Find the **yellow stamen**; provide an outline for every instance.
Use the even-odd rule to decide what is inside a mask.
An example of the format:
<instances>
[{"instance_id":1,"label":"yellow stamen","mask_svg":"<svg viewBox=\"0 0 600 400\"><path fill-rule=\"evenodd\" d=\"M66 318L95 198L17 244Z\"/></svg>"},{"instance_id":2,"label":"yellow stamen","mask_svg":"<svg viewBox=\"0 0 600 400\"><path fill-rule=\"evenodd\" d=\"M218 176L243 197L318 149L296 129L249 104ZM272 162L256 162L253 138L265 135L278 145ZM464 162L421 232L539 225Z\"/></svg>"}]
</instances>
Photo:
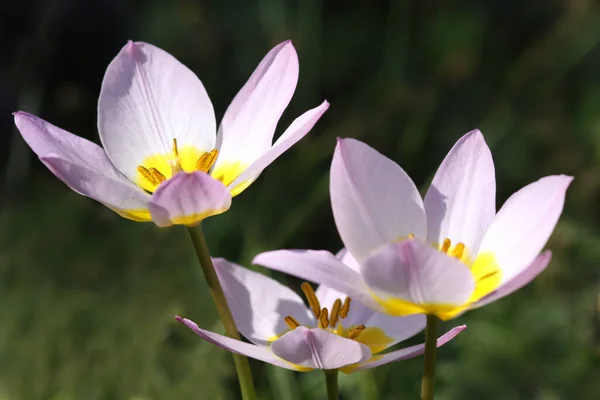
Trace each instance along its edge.
<instances>
[{"instance_id":1,"label":"yellow stamen","mask_svg":"<svg viewBox=\"0 0 600 400\"><path fill-rule=\"evenodd\" d=\"M284 319L285 323L293 330L300 326L299 322L294 318L291 316L286 316Z\"/></svg>"},{"instance_id":2,"label":"yellow stamen","mask_svg":"<svg viewBox=\"0 0 600 400\"><path fill-rule=\"evenodd\" d=\"M440 250L444 253L447 253L451 245L451 243L450 239L446 238L447 239L444 239L442 246Z\"/></svg>"},{"instance_id":3,"label":"yellow stamen","mask_svg":"<svg viewBox=\"0 0 600 400\"><path fill-rule=\"evenodd\" d=\"M308 282L301 283L301 288L307 300L312 311L315 316L318 320L321 314L321 309L319 301L314 291L311 286Z\"/></svg>"},{"instance_id":4,"label":"yellow stamen","mask_svg":"<svg viewBox=\"0 0 600 400\"><path fill-rule=\"evenodd\" d=\"M451 255L456 258L460 260L463 256L464 250L465 250L465 246L463 243L459 242L455 247L453 250Z\"/></svg>"},{"instance_id":5,"label":"yellow stamen","mask_svg":"<svg viewBox=\"0 0 600 400\"><path fill-rule=\"evenodd\" d=\"M152 175L154 178L158 183L159 184L163 182L166 178L162 173L155 168L150 168L149 170Z\"/></svg>"},{"instance_id":6,"label":"yellow stamen","mask_svg":"<svg viewBox=\"0 0 600 400\"><path fill-rule=\"evenodd\" d=\"M339 313L341 318L344 319L347 317L350 310L350 307L351 301L350 297L346 297Z\"/></svg>"},{"instance_id":7,"label":"yellow stamen","mask_svg":"<svg viewBox=\"0 0 600 400\"><path fill-rule=\"evenodd\" d=\"M334 328L335 328L339 319L341 306L342 304L340 299L336 299L332 307L330 318L330 325Z\"/></svg>"},{"instance_id":8,"label":"yellow stamen","mask_svg":"<svg viewBox=\"0 0 600 400\"><path fill-rule=\"evenodd\" d=\"M361 333L363 331L366 329L365 325L359 325L352 329L348 334L348 338L353 340L357 338Z\"/></svg>"},{"instance_id":9,"label":"yellow stamen","mask_svg":"<svg viewBox=\"0 0 600 400\"><path fill-rule=\"evenodd\" d=\"M217 154L218 156L218 149L214 149L209 152L207 152L203 153L197 161L196 164L196 169L204 172L208 172L216 160Z\"/></svg>"},{"instance_id":10,"label":"yellow stamen","mask_svg":"<svg viewBox=\"0 0 600 400\"><path fill-rule=\"evenodd\" d=\"M408 236L409 239L414 239L415 237L413 233L410 233Z\"/></svg>"},{"instance_id":11,"label":"yellow stamen","mask_svg":"<svg viewBox=\"0 0 600 400\"><path fill-rule=\"evenodd\" d=\"M155 168L149 168L151 169L145 168L145 167L141 165L137 167L138 172L147 180L152 184L152 185L157 186L165 180L166 178L162 173Z\"/></svg>"},{"instance_id":12,"label":"yellow stamen","mask_svg":"<svg viewBox=\"0 0 600 400\"><path fill-rule=\"evenodd\" d=\"M325 329L329 327L330 322L328 318L328 312L327 308L323 308L321 311L320 316L318 317L320 325L320 327L324 328Z\"/></svg>"},{"instance_id":13,"label":"yellow stamen","mask_svg":"<svg viewBox=\"0 0 600 400\"><path fill-rule=\"evenodd\" d=\"M179 157L179 153L177 143L177 139L175 138L173 138L173 143L172 150L173 154L175 157Z\"/></svg>"}]
</instances>

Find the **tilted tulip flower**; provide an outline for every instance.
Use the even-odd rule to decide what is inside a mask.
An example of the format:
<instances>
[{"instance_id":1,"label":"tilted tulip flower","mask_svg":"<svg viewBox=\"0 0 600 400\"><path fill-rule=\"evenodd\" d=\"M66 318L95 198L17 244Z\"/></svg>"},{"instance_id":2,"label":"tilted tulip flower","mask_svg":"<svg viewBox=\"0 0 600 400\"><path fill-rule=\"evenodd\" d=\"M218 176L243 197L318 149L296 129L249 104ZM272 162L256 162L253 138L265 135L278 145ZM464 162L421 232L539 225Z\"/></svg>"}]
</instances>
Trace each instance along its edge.
<instances>
[{"instance_id":1,"label":"tilted tulip flower","mask_svg":"<svg viewBox=\"0 0 600 400\"><path fill-rule=\"evenodd\" d=\"M203 85L194 73L165 51L147 43L129 42L109 65L104 77L98 103L98 129L104 149L89 141L65 131L26 112L15 112L15 122L23 137L44 164L60 179L76 192L97 200L126 218L137 221L153 221L159 226L169 226L174 224L195 225L206 217L224 212L230 207L231 199L250 185L266 167L307 133L329 106L326 101L297 118L276 142L272 143L276 126L295 90L299 69L297 55L290 41L278 45L267 54L227 109L217 134L213 107Z\"/></svg>"},{"instance_id":2,"label":"tilted tulip flower","mask_svg":"<svg viewBox=\"0 0 600 400\"><path fill-rule=\"evenodd\" d=\"M347 249L360 263L359 272L351 273L328 252L283 250L259 254L252 262L341 290L379 311L398 316L420 313L435 315L444 320L451 319L471 308L483 305L507 295L524 286L545 269L551 258L550 251L540 253L552 232L562 211L566 192L572 178L564 175L548 176L526 186L512 195L496 214L494 166L490 151L480 131L473 131L462 137L450 151L439 168L423 201L411 179L398 165L362 142L351 139L339 139L332 162L330 191L333 213L339 233Z\"/></svg>"},{"instance_id":3,"label":"tilted tulip flower","mask_svg":"<svg viewBox=\"0 0 600 400\"><path fill-rule=\"evenodd\" d=\"M187 319L177 318L203 339L234 353L245 355L277 366L298 371L308 371L316 369L339 369L347 374L371 368L391 362L414 357L423 354L424 345L418 345L382 354L383 350L420 332L425 326L425 316L393 317L378 313L356 302L352 302L346 295L322 285L315 292L307 282L301 285L308 302L308 307L297 293L272 278L239 266L222 259L214 259L214 264L227 300L239 330L251 343L246 343L199 328L194 322ZM466 326L458 326L439 338L437 344L441 346L457 335Z\"/></svg>"}]
</instances>

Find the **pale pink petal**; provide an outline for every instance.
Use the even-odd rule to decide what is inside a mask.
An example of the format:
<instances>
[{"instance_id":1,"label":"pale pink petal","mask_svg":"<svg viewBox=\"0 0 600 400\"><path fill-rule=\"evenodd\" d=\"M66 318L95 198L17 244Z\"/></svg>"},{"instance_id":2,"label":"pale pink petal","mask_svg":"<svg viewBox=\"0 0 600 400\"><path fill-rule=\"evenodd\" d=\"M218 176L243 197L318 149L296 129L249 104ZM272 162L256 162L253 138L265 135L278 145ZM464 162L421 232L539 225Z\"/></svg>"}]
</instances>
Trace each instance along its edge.
<instances>
[{"instance_id":1,"label":"pale pink petal","mask_svg":"<svg viewBox=\"0 0 600 400\"><path fill-rule=\"evenodd\" d=\"M247 343L199 328L193 321L179 317L175 318L182 323L203 339L210 343L218 346L230 352L246 356L280 367L296 371L300 369L296 366L281 359L275 355L266 347L259 346L254 344Z\"/></svg>"},{"instance_id":2,"label":"pale pink petal","mask_svg":"<svg viewBox=\"0 0 600 400\"><path fill-rule=\"evenodd\" d=\"M282 154L306 135L313 127L326 110L329 108L329 103L325 100L321 105L308 111L296 119L273 145L256 159L255 161L227 186L234 192L237 186L247 186L249 181L254 181L263 170ZM218 171L217 166L214 171Z\"/></svg>"},{"instance_id":3,"label":"pale pink petal","mask_svg":"<svg viewBox=\"0 0 600 400\"><path fill-rule=\"evenodd\" d=\"M162 183L150 198L149 207L154 222L161 227L173 225L180 225L193 226L210 216L219 214L228 210L231 204L231 197L229 192L223 184L201 171L190 173L179 173L172 178Z\"/></svg>"},{"instance_id":4,"label":"pale pink petal","mask_svg":"<svg viewBox=\"0 0 600 400\"><path fill-rule=\"evenodd\" d=\"M140 222L147 222L152 220L148 208L149 195L125 179L116 178L109 173L89 169L65 159L50 156L39 158L53 173L73 190L82 195L95 199L125 218Z\"/></svg>"},{"instance_id":5,"label":"pale pink petal","mask_svg":"<svg viewBox=\"0 0 600 400\"><path fill-rule=\"evenodd\" d=\"M278 336L290 329L284 321L285 316L293 316L300 324L313 326L315 322L311 312L307 307L299 295L286 286L269 277L232 263L222 258L214 258L215 268L238 329L246 338L256 344L266 346Z\"/></svg>"},{"instance_id":6,"label":"pale pink petal","mask_svg":"<svg viewBox=\"0 0 600 400\"><path fill-rule=\"evenodd\" d=\"M285 334L279 339L271 344L271 351L279 357L289 362L306 368L319 369L338 369L352 364L364 362L371 358L371 351L367 346L357 342L340 336L319 328L310 329L301 326L290 332Z\"/></svg>"},{"instance_id":7,"label":"pale pink petal","mask_svg":"<svg viewBox=\"0 0 600 400\"><path fill-rule=\"evenodd\" d=\"M548 250L541 254L527 267L509 281L500 286L499 288L474 304L473 307L480 307L495 301L508 295L516 291L529 283L542 272L546 269L551 259L552 253Z\"/></svg>"},{"instance_id":8,"label":"pale pink petal","mask_svg":"<svg viewBox=\"0 0 600 400\"><path fill-rule=\"evenodd\" d=\"M473 292L475 285L472 274L466 265L455 259L435 249L427 244L415 239L389 245L374 253L365 259L361 265L361 275L365 282L374 293L384 300L391 299L402 300L412 304L425 306L434 305L460 306L465 304Z\"/></svg>"},{"instance_id":9,"label":"pale pink petal","mask_svg":"<svg viewBox=\"0 0 600 400\"><path fill-rule=\"evenodd\" d=\"M394 351L372 358L371 360L357 366L349 368L346 372L349 373L354 373L386 364L391 362L403 360L416 357L424 354L425 348L425 344L421 344ZM440 347L444 345L455 337L466 328L466 325L462 325L454 328L437 339L437 347Z\"/></svg>"},{"instance_id":10,"label":"pale pink petal","mask_svg":"<svg viewBox=\"0 0 600 400\"><path fill-rule=\"evenodd\" d=\"M290 41L286 41L273 48L264 58L244 86L236 96L226 111L219 129L218 141L220 154L215 165L215 171L223 163L239 162L244 165L248 166L271 147L276 126L283 112L290 102L296 87L299 70L298 59L295 49Z\"/></svg>"},{"instance_id":11,"label":"pale pink petal","mask_svg":"<svg viewBox=\"0 0 600 400\"><path fill-rule=\"evenodd\" d=\"M481 244L479 253L492 253L502 272L502 283L508 282L531 264L541 251L552 233L557 222L562 212L565 199L566 191L573 178L565 175L547 176L526 186L515 193L505 202L487 231Z\"/></svg>"},{"instance_id":12,"label":"pale pink petal","mask_svg":"<svg viewBox=\"0 0 600 400\"><path fill-rule=\"evenodd\" d=\"M147 212L149 195L132 183L115 169L102 148L92 142L65 131L33 115L23 112L17 112L15 116L15 123L25 140L40 159L53 173L73 190L83 195L94 199L115 210L129 210L137 212L139 216L138 220L149 220L149 213Z\"/></svg>"},{"instance_id":13,"label":"pale pink petal","mask_svg":"<svg viewBox=\"0 0 600 400\"><path fill-rule=\"evenodd\" d=\"M354 300L377 309L381 308L374 300L359 274L346 266L336 259L334 255L326 251L304 250L277 250L258 254L251 263L289 274L314 283L326 285L348 295Z\"/></svg>"},{"instance_id":14,"label":"pale pink petal","mask_svg":"<svg viewBox=\"0 0 600 400\"><path fill-rule=\"evenodd\" d=\"M329 309L338 298L343 301L348 294L341 292L326 285L320 284L315 292L317 297L323 306ZM344 248L336 253L335 258L355 271L359 273L359 265L349 252Z\"/></svg>"},{"instance_id":15,"label":"pale pink petal","mask_svg":"<svg viewBox=\"0 0 600 400\"><path fill-rule=\"evenodd\" d=\"M129 41L108 66L103 81L98 103L98 124L101 140L109 156L118 168L132 180L136 181L138 176L137 167L144 164L145 157L156 155L171 156L173 139L177 139L179 150L189 145L200 151L210 151L215 147L216 135L216 123L212 104L201 82L194 73L167 52L147 43Z\"/></svg>"},{"instance_id":16,"label":"pale pink petal","mask_svg":"<svg viewBox=\"0 0 600 400\"><path fill-rule=\"evenodd\" d=\"M426 219L421 197L412 181L404 171L395 163L367 145L354 139L339 139L335 150L331 167L330 193L333 212L338 231L346 247L359 262L369 253L384 245L408 237L409 233L424 240L426 229Z\"/></svg>"},{"instance_id":17,"label":"pale pink petal","mask_svg":"<svg viewBox=\"0 0 600 400\"><path fill-rule=\"evenodd\" d=\"M359 263L353 255L345 248L343 248L336 254L336 258L338 259L347 266L358 273L360 270L360 265Z\"/></svg>"},{"instance_id":18,"label":"pale pink petal","mask_svg":"<svg viewBox=\"0 0 600 400\"><path fill-rule=\"evenodd\" d=\"M487 228L495 216L495 179L494 166L491 153L480 131L476 130L465 134L452 148L440 166L425 197L424 203L427 216L427 241L436 244L442 244L447 237L454 243L463 242L471 255L476 254L479 245Z\"/></svg>"},{"instance_id":19,"label":"pale pink petal","mask_svg":"<svg viewBox=\"0 0 600 400\"><path fill-rule=\"evenodd\" d=\"M412 337L422 331L426 325L426 316L422 314L418 314L402 317L398 317L376 312L368 320L359 322L368 327L377 327L382 329L388 337L394 339L386 347L390 347L397 343Z\"/></svg>"}]
</instances>

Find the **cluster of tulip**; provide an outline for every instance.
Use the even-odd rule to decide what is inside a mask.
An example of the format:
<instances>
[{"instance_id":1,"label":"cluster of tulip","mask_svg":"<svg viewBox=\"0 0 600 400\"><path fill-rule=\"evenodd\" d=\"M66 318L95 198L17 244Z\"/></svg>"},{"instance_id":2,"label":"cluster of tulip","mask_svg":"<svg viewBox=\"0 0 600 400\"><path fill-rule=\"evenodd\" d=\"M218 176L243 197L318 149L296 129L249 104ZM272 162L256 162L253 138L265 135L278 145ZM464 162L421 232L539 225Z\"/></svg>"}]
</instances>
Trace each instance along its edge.
<instances>
[{"instance_id":1,"label":"cluster of tulip","mask_svg":"<svg viewBox=\"0 0 600 400\"><path fill-rule=\"evenodd\" d=\"M507 295L524 286L546 268L551 258L550 251L541 252L560 216L571 177L561 175L544 177L515 192L496 213L495 176L491 153L480 131L468 132L454 145L439 167L424 198L401 167L366 144L353 139L338 139L333 155L330 174L330 193L333 216L345 247L336 254L321 250L276 250L256 255L253 263L308 280L300 286L307 303L296 292L269 277L220 258L211 258L199 225L203 219L227 211L233 198L247 188L270 163L307 134L330 106L327 101L299 116L273 144L276 125L295 92L299 71L297 53L289 40L272 48L228 107L218 130L212 104L200 80L173 56L150 44L130 41L107 67L98 101L98 128L103 148L25 112L15 112L15 122L23 137L44 164L71 189L100 202L122 216L135 221L153 221L157 226L186 225L227 335L206 331L188 319L175 317L203 339L233 353L244 400L256 398L247 356L293 371L324 370L329 398L337 399L337 372L351 373L424 354L425 362L421 398L433 399L436 349L467 328L459 325L437 338L438 320L448 320ZM390 347L425 330L425 344L389 351ZM319 285L315 291L309 282Z\"/></svg>"}]
</instances>

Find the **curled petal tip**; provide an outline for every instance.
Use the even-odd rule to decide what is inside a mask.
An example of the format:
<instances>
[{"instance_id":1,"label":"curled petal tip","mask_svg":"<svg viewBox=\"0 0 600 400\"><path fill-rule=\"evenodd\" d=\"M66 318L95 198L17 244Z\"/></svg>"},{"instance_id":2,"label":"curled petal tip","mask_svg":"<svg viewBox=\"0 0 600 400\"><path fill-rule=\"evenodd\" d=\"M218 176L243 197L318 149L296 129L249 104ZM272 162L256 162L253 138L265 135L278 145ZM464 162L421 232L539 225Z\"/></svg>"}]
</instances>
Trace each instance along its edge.
<instances>
[{"instance_id":1,"label":"curled petal tip","mask_svg":"<svg viewBox=\"0 0 600 400\"><path fill-rule=\"evenodd\" d=\"M183 318L179 316L175 316L175 320L179 322L183 323Z\"/></svg>"}]
</instances>

